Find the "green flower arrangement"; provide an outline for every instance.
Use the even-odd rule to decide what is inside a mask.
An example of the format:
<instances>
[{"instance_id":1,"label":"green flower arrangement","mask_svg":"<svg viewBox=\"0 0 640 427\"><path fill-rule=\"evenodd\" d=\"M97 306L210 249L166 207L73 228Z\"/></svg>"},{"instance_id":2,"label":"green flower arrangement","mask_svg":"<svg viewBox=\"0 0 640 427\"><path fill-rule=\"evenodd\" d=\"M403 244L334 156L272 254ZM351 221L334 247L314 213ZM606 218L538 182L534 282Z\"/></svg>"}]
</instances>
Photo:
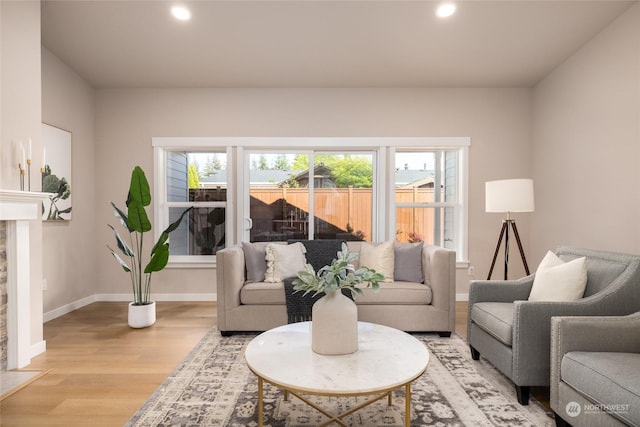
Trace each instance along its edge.
<instances>
[{"instance_id":1,"label":"green flower arrangement","mask_svg":"<svg viewBox=\"0 0 640 427\"><path fill-rule=\"evenodd\" d=\"M309 264L305 264L305 270L298 272L297 277L293 282L293 287L295 291L304 291L304 295L313 292L313 296L323 293L326 294L336 290L348 289L354 299L358 295L363 295L364 293L362 289L355 286L365 283L369 286L376 292L379 290L379 282L384 279L383 274L379 273L372 269L365 267L361 267L357 270L354 269L352 262L358 258L358 254L349 252L346 243L342 243L341 251L337 252L337 258L333 260L331 264L323 267L316 273L313 267Z\"/></svg>"}]
</instances>

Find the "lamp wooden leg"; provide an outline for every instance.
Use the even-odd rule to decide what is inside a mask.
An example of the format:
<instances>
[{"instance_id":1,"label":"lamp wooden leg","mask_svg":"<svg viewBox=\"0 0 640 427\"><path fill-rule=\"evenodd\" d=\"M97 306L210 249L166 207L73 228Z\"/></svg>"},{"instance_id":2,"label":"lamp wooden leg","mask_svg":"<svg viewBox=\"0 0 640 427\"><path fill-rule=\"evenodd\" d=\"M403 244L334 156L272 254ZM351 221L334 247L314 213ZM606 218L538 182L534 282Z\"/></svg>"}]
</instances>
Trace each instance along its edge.
<instances>
[{"instance_id":1,"label":"lamp wooden leg","mask_svg":"<svg viewBox=\"0 0 640 427\"><path fill-rule=\"evenodd\" d=\"M530 273L528 265L525 256L524 252L519 235L515 221L511 222L512 227L516 240L519 250L524 266L526 274L529 275Z\"/></svg>"},{"instance_id":2,"label":"lamp wooden leg","mask_svg":"<svg viewBox=\"0 0 640 427\"><path fill-rule=\"evenodd\" d=\"M499 237L494 254L490 269L488 275L487 280L490 280L497 258L498 254L502 241L503 238L507 229L507 223L503 222L501 230Z\"/></svg>"}]
</instances>

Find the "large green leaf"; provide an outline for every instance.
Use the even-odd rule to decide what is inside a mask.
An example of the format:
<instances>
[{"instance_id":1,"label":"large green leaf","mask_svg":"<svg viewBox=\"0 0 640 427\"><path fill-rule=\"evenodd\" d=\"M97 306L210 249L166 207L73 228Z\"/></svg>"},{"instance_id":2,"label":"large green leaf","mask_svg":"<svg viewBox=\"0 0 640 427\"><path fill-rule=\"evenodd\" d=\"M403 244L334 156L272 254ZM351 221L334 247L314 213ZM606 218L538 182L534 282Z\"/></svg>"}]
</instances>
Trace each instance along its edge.
<instances>
[{"instance_id":1,"label":"large green leaf","mask_svg":"<svg viewBox=\"0 0 640 427\"><path fill-rule=\"evenodd\" d=\"M133 257L136 255L135 254L132 249L128 246L125 240L121 238L121 237L114 227L108 224L108 225L112 230L114 234L118 247L124 255L128 256L129 257Z\"/></svg>"},{"instance_id":2,"label":"large green leaf","mask_svg":"<svg viewBox=\"0 0 640 427\"><path fill-rule=\"evenodd\" d=\"M135 231L129 227L127 215L121 210L112 202L111 201L112 208L113 206L115 216L119 219L123 227L125 228L130 232Z\"/></svg>"},{"instance_id":3,"label":"large green leaf","mask_svg":"<svg viewBox=\"0 0 640 427\"><path fill-rule=\"evenodd\" d=\"M115 251L107 246L109 249L114 258L118 261L124 270L125 272L129 272L132 270L130 268Z\"/></svg>"},{"instance_id":4,"label":"large green leaf","mask_svg":"<svg viewBox=\"0 0 640 427\"><path fill-rule=\"evenodd\" d=\"M189 208L185 210L177 220L171 224L164 230L156 243L152 249L151 253L154 254L157 248L163 245L167 242L170 233L176 230L179 226L182 220L187 213L193 209L193 207L189 207Z\"/></svg>"},{"instance_id":5,"label":"large green leaf","mask_svg":"<svg viewBox=\"0 0 640 427\"><path fill-rule=\"evenodd\" d=\"M143 206L149 206L151 202L151 196L150 187L144 172L140 166L136 166L132 172L129 193L129 199L136 201Z\"/></svg>"},{"instance_id":6,"label":"large green leaf","mask_svg":"<svg viewBox=\"0 0 640 427\"><path fill-rule=\"evenodd\" d=\"M169 256L169 245L170 244L166 243L156 248L149 262L145 268L144 271L145 274L160 271L167 265Z\"/></svg>"},{"instance_id":7,"label":"large green leaf","mask_svg":"<svg viewBox=\"0 0 640 427\"><path fill-rule=\"evenodd\" d=\"M128 221L129 227L135 231L142 233L149 231L152 229L151 223L148 217L144 207L141 203L134 199L131 199L128 204Z\"/></svg>"}]
</instances>

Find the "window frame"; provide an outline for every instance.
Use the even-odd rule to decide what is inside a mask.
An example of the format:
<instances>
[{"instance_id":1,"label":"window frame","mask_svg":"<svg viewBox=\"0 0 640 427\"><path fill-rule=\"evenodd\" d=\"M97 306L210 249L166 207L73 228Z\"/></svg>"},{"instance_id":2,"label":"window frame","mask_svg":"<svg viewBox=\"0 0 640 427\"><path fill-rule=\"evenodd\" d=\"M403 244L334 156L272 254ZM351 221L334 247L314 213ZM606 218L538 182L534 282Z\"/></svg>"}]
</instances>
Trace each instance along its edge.
<instances>
[{"instance_id":1,"label":"window frame","mask_svg":"<svg viewBox=\"0 0 640 427\"><path fill-rule=\"evenodd\" d=\"M225 230L227 247L240 243L246 224L244 195L239 195L238 190L244 191L249 185L248 168L244 167L245 151L268 150L294 151L298 149L305 151L309 149L320 151L333 150L337 152L355 150L375 152L372 233L372 241L395 239L395 155L397 151L419 151L454 150L458 152L458 186L456 218L454 245L457 255L458 268L469 264L468 259L468 180L470 137L152 137L154 155L154 194L155 238L168 226L168 208L184 204L190 207L192 203L166 202L166 151L179 151L227 152L227 193ZM170 256L167 268L206 268L215 267L215 255L185 255L181 256ZM213 204L219 207L221 202L193 202L201 206ZM450 203L441 202L437 204L448 207Z\"/></svg>"}]
</instances>

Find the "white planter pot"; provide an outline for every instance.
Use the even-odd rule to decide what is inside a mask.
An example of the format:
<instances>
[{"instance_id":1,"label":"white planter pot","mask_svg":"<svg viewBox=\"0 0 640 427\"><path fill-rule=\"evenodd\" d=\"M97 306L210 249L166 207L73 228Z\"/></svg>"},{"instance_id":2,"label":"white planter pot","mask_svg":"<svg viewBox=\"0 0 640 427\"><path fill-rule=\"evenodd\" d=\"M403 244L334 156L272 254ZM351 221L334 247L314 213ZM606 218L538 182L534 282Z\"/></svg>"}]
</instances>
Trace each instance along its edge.
<instances>
[{"instance_id":1,"label":"white planter pot","mask_svg":"<svg viewBox=\"0 0 640 427\"><path fill-rule=\"evenodd\" d=\"M339 291L331 291L314 304L312 310L312 350L318 354L327 355L340 355L353 353L357 351L358 345L357 307L354 301L344 295Z\"/></svg>"},{"instance_id":2,"label":"white planter pot","mask_svg":"<svg viewBox=\"0 0 640 427\"><path fill-rule=\"evenodd\" d=\"M128 316L128 323L131 328L143 328L148 327L154 324L156 320L156 306L155 301L152 301L151 304L143 305L136 305L132 302L129 303Z\"/></svg>"}]
</instances>

